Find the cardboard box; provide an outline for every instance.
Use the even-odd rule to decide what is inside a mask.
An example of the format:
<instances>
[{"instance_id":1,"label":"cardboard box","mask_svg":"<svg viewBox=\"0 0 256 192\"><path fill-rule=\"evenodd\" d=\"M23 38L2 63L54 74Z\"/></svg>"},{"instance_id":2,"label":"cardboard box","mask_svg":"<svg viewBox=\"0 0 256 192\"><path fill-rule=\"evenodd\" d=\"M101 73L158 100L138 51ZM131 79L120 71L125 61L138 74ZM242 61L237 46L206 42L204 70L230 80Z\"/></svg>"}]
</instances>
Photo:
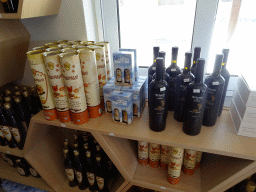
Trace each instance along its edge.
<instances>
[{"instance_id":1,"label":"cardboard box","mask_svg":"<svg viewBox=\"0 0 256 192\"><path fill-rule=\"evenodd\" d=\"M230 112L231 116L237 135L245 136L250 137L256 137L256 124L243 122L239 114L236 106L233 100L232 100L230 108Z\"/></svg>"},{"instance_id":2,"label":"cardboard box","mask_svg":"<svg viewBox=\"0 0 256 192\"><path fill-rule=\"evenodd\" d=\"M0 86L2 86L8 83L23 77L27 57L26 53L28 50L30 39L30 35L26 28L25 28L20 20L0 20L0 64L0 77L1 75L0 82Z\"/></svg>"},{"instance_id":3,"label":"cardboard box","mask_svg":"<svg viewBox=\"0 0 256 192\"><path fill-rule=\"evenodd\" d=\"M134 60L134 53L132 52L127 52L121 51L123 52L117 52L113 53L114 74L116 86L117 85L133 85L135 82Z\"/></svg>"},{"instance_id":4,"label":"cardboard box","mask_svg":"<svg viewBox=\"0 0 256 192\"><path fill-rule=\"evenodd\" d=\"M241 97L246 107L256 107L256 93L255 78L251 77L253 76L249 74L245 75L247 76L240 74L238 78L237 85L237 89L241 95Z\"/></svg>"},{"instance_id":5,"label":"cardboard box","mask_svg":"<svg viewBox=\"0 0 256 192\"><path fill-rule=\"evenodd\" d=\"M233 100L237 108L239 115L243 122L251 123L255 123L256 125L256 108L250 107L246 107L244 103L238 90L235 89L234 92Z\"/></svg>"},{"instance_id":6,"label":"cardboard box","mask_svg":"<svg viewBox=\"0 0 256 192\"><path fill-rule=\"evenodd\" d=\"M112 113L112 111L111 96L112 92L116 91L120 91L122 87L123 86L117 85L115 85L115 83L108 82L103 88L104 100L105 112L108 113Z\"/></svg>"}]
</instances>

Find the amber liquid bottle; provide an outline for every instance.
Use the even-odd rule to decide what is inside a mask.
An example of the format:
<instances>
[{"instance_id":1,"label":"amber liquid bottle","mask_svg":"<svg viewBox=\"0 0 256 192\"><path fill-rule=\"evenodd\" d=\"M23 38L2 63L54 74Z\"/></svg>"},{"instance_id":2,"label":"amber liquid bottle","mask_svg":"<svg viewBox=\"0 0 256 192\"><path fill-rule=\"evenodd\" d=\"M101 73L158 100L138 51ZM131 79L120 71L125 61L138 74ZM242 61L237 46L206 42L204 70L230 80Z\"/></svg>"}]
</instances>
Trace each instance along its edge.
<instances>
[{"instance_id":1,"label":"amber liquid bottle","mask_svg":"<svg viewBox=\"0 0 256 192\"><path fill-rule=\"evenodd\" d=\"M69 185L70 187L74 187L77 186L77 183L75 179L75 173L70 159L68 153L69 155L69 150L66 148L65 147L63 151L64 153L65 159L64 164L66 173L69 180Z\"/></svg>"},{"instance_id":2,"label":"amber liquid bottle","mask_svg":"<svg viewBox=\"0 0 256 192\"><path fill-rule=\"evenodd\" d=\"M222 66L221 75L225 80L225 85L223 91L221 102L218 114L219 117L222 113L223 107L226 95L226 93L228 86L230 78L230 74L228 70L226 68L229 52L229 49L223 49L222 52L224 55Z\"/></svg>"},{"instance_id":3,"label":"amber liquid bottle","mask_svg":"<svg viewBox=\"0 0 256 192\"><path fill-rule=\"evenodd\" d=\"M41 178L41 177L34 168L30 165L29 166L29 171L32 176L37 178Z\"/></svg>"},{"instance_id":4,"label":"amber liquid bottle","mask_svg":"<svg viewBox=\"0 0 256 192\"><path fill-rule=\"evenodd\" d=\"M100 154L96 155L96 160L97 164L96 169L96 179L99 191L100 192L109 192L109 190L105 182L106 182L106 175L104 174L104 170L102 166L101 160L101 156L99 155Z\"/></svg>"},{"instance_id":5,"label":"amber liquid bottle","mask_svg":"<svg viewBox=\"0 0 256 192\"><path fill-rule=\"evenodd\" d=\"M15 97L14 100L16 104L17 108L16 111L17 117L18 117L20 122L28 129L30 121L30 117L28 113L26 113L26 109L23 104L22 105L21 98L19 97Z\"/></svg>"},{"instance_id":6,"label":"amber liquid bottle","mask_svg":"<svg viewBox=\"0 0 256 192\"><path fill-rule=\"evenodd\" d=\"M218 115L220 105L224 88L225 82L224 78L220 75L221 68L222 66L223 54L217 54L216 57L213 73L205 78L205 83L208 87L208 91L206 103L203 120L203 125L206 126L214 126L216 122Z\"/></svg>"},{"instance_id":7,"label":"amber liquid bottle","mask_svg":"<svg viewBox=\"0 0 256 192\"><path fill-rule=\"evenodd\" d=\"M166 102L167 86L167 82L163 79L164 69L163 65L164 59L159 57L156 60L156 79L151 82L149 86L149 98L148 102L149 106L149 125L151 130L154 131L159 132L164 130L166 125L166 111L167 113L166 106L167 108Z\"/></svg>"},{"instance_id":8,"label":"amber liquid bottle","mask_svg":"<svg viewBox=\"0 0 256 192\"><path fill-rule=\"evenodd\" d=\"M200 59L201 47L196 47L194 48L193 63L191 68L191 72L195 77L197 65L196 62L199 57Z\"/></svg>"},{"instance_id":9,"label":"amber liquid bottle","mask_svg":"<svg viewBox=\"0 0 256 192\"><path fill-rule=\"evenodd\" d=\"M89 187L90 191L94 192L98 190L97 183L95 175L95 172L92 159L91 155L91 151L88 150L86 153L87 161L86 172L89 184Z\"/></svg>"},{"instance_id":10,"label":"amber liquid bottle","mask_svg":"<svg viewBox=\"0 0 256 192\"><path fill-rule=\"evenodd\" d=\"M26 177L30 175L29 169L28 166L24 160L20 158L16 159L16 167L18 171L21 176L26 176Z\"/></svg>"},{"instance_id":11,"label":"amber liquid bottle","mask_svg":"<svg viewBox=\"0 0 256 192\"><path fill-rule=\"evenodd\" d=\"M201 130L202 120L203 120L203 116L207 94L207 87L203 82L204 68L205 60L201 58L200 57L197 61L197 67L195 81L190 84L189 85L187 89L186 103L184 107L184 115L183 130L186 134L194 136L199 134Z\"/></svg>"},{"instance_id":12,"label":"amber liquid bottle","mask_svg":"<svg viewBox=\"0 0 256 192\"><path fill-rule=\"evenodd\" d=\"M183 122L184 114L184 105L186 104L187 90L189 84L194 81L194 75L190 73L190 70L192 53L188 52L186 53L185 54L185 63L184 68L181 74L178 76L176 85L177 99L175 100L176 104L175 103L174 118L178 121Z\"/></svg>"},{"instance_id":13,"label":"amber liquid bottle","mask_svg":"<svg viewBox=\"0 0 256 192\"><path fill-rule=\"evenodd\" d=\"M3 146L7 146L8 145L8 141L6 140L5 135L2 129L3 125L1 124L3 124L1 120L1 117L0 119L0 145Z\"/></svg>"},{"instance_id":14,"label":"amber liquid bottle","mask_svg":"<svg viewBox=\"0 0 256 192\"><path fill-rule=\"evenodd\" d=\"M78 186L80 190L85 190L88 186L88 182L86 178L87 178L86 175L83 174L83 168L79 158L79 152L76 150L74 150L75 161L75 165L74 168L76 177L78 182Z\"/></svg>"},{"instance_id":15,"label":"amber liquid bottle","mask_svg":"<svg viewBox=\"0 0 256 192\"><path fill-rule=\"evenodd\" d=\"M30 95L28 91L24 91L22 94L23 96L23 100L22 102L26 109L27 109L27 113L31 119L35 114L37 114L39 111L37 105L38 104L33 103L33 102Z\"/></svg>"}]
</instances>

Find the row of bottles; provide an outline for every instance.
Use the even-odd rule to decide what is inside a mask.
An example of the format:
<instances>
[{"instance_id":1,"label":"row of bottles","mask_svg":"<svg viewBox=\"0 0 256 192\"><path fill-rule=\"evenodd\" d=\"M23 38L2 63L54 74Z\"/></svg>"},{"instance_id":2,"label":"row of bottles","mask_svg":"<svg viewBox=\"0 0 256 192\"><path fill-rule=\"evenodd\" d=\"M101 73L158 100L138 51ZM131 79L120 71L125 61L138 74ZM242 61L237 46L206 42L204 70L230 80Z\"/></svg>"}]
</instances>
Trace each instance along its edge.
<instances>
[{"instance_id":1,"label":"row of bottles","mask_svg":"<svg viewBox=\"0 0 256 192\"><path fill-rule=\"evenodd\" d=\"M228 192L238 192L236 191L243 192L255 192L256 190L256 173L254 173L254 174L237 184L231 188L225 191Z\"/></svg>"},{"instance_id":2,"label":"row of bottles","mask_svg":"<svg viewBox=\"0 0 256 192\"><path fill-rule=\"evenodd\" d=\"M195 48L193 61L193 65L191 68L191 63L192 53L189 52L185 53L185 61L184 68L181 70L177 65L178 47L172 47L172 63L165 71L165 66L164 59L165 55L163 52L159 52L159 47L154 47L154 64L149 68L148 75L149 87L148 91L149 109L149 122L151 130L156 131L164 131L166 124L166 119L168 111L174 111L174 118L178 121L183 122L183 129L186 134L191 135L196 135L200 133L201 125L208 126L214 126L216 122L217 117L221 115L225 98L227 88L230 76L226 68L226 64L229 51L228 49L223 49L223 54L217 54L216 57L213 73L204 79L203 81L205 60L203 58L199 58L201 49L199 46Z\"/></svg>"},{"instance_id":3,"label":"row of bottles","mask_svg":"<svg viewBox=\"0 0 256 192\"><path fill-rule=\"evenodd\" d=\"M35 88L28 89L28 87L21 87L16 85L7 89L5 89L5 93L0 93L0 145L4 146L8 146L11 148L15 148L17 147L22 150L24 146L27 133L31 117L37 113L41 110L41 105L38 101L38 97L35 92Z\"/></svg>"},{"instance_id":4,"label":"row of bottles","mask_svg":"<svg viewBox=\"0 0 256 192\"><path fill-rule=\"evenodd\" d=\"M32 175L33 177L40 178L40 176L36 171L24 158L18 157L11 155L3 153L1 154L4 161L8 162L8 164L12 167L18 168L17 169L18 173L22 176L27 176Z\"/></svg>"},{"instance_id":5,"label":"row of bottles","mask_svg":"<svg viewBox=\"0 0 256 192\"><path fill-rule=\"evenodd\" d=\"M74 187L78 186L79 190L85 190L88 186L90 191L101 191L105 192L109 191L107 183L110 179L116 177L117 173L117 170L111 161L102 149L98 143L93 137L90 133L81 133L78 135L74 135L74 140L72 148L68 139L65 139L64 146L63 150L65 158L64 164L66 173L69 180L69 186Z\"/></svg>"},{"instance_id":6,"label":"row of bottles","mask_svg":"<svg viewBox=\"0 0 256 192\"><path fill-rule=\"evenodd\" d=\"M149 165L154 168L160 167L164 170L168 170L168 174L167 179L170 184L176 184L180 182L181 169L185 175L194 175L195 169L200 167L201 163L202 156L202 152L197 151L188 149L182 149L184 148L170 146L162 145L140 141L138 141L138 160L139 164L144 165L150 164Z\"/></svg>"},{"instance_id":7,"label":"row of bottles","mask_svg":"<svg viewBox=\"0 0 256 192\"><path fill-rule=\"evenodd\" d=\"M2 5L4 9L4 12L7 13L16 13L18 9L18 5L19 1L17 0L1 0Z\"/></svg>"}]
</instances>

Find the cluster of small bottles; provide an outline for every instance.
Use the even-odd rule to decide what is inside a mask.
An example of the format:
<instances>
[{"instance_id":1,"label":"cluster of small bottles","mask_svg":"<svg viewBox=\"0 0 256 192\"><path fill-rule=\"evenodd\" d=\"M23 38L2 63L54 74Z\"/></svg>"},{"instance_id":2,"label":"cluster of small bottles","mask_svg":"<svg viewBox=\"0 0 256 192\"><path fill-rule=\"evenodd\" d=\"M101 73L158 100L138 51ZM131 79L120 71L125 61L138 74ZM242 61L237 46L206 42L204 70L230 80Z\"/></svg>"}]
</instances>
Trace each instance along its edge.
<instances>
[{"instance_id":1,"label":"cluster of small bottles","mask_svg":"<svg viewBox=\"0 0 256 192\"><path fill-rule=\"evenodd\" d=\"M140 141L138 141L138 160L139 164L144 165L149 164L151 167L156 168L160 166L162 170L168 170L168 174L167 179L169 183L174 184L178 184L180 180L181 170L183 170L183 173L187 175L194 175L195 169L200 167L201 163L202 156L202 152L197 151L188 149L182 149L184 148L170 146L162 145Z\"/></svg>"},{"instance_id":2,"label":"cluster of small bottles","mask_svg":"<svg viewBox=\"0 0 256 192\"><path fill-rule=\"evenodd\" d=\"M254 174L242 181L226 191L227 192L254 192L256 191L256 173Z\"/></svg>"},{"instance_id":3,"label":"cluster of small bottles","mask_svg":"<svg viewBox=\"0 0 256 192\"><path fill-rule=\"evenodd\" d=\"M31 165L23 158L7 154L3 153L1 154L4 161L8 162L8 164L12 167L18 168L17 169L18 173L22 176L27 176L32 175L34 177L39 178L41 177Z\"/></svg>"},{"instance_id":4,"label":"cluster of small bottles","mask_svg":"<svg viewBox=\"0 0 256 192\"><path fill-rule=\"evenodd\" d=\"M34 86L30 88L25 86L22 87L17 85L13 85L4 90L4 93L0 93L0 145L3 146L7 146L7 145L11 148L15 148L17 147L22 150L24 146L27 132L29 126L30 120L32 116L38 113L42 108L39 98Z\"/></svg>"},{"instance_id":5,"label":"cluster of small bottles","mask_svg":"<svg viewBox=\"0 0 256 192\"><path fill-rule=\"evenodd\" d=\"M7 13L16 13L18 9L19 0L1 0L2 6L3 4L4 12Z\"/></svg>"},{"instance_id":6,"label":"cluster of small bottles","mask_svg":"<svg viewBox=\"0 0 256 192\"><path fill-rule=\"evenodd\" d=\"M208 126L214 126L217 120L217 117L221 115L222 111L230 75L226 68L227 59L228 57L229 49L223 49L222 54L217 54L216 57L213 73L205 78L203 82L205 60L200 57L201 48L197 46L194 50L193 65L191 68L191 63L192 53L189 52L185 53L185 62L184 67L182 70L177 66L178 47L172 47L172 63L165 71L165 52L159 52L160 48L158 47L154 47L154 62L148 71L148 84L149 122L151 130L159 132L164 130L166 125L166 120L168 111L174 111L174 118L178 121L183 122L183 131L189 135L198 135L201 130L201 125Z\"/></svg>"},{"instance_id":7,"label":"cluster of small bottles","mask_svg":"<svg viewBox=\"0 0 256 192\"><path fill-rule=\"evenodd\" d=\"M34 47L32 51L26 52L32 73L43 108L47 120L53 120L58 119L62 122L68 122L72 121L75 124L83 124L88 122L90 118L96 118L102 116L102 107L104 107L103 87L111 77L110 76L110 60L109 43L107 42L82 41L78 40L74 41L64 40L60 40L55 42L46 44L40 47Z\"/></svg>"},{"instance_id":8,"label":"cluster of small bottles","mask_svg":"<svg viewBox=\"0 0 256 192\"><path fill-rule=\"evenodd\" d=\"M81 133L78 135L74 135L74 139L73 146L71 147L68 139L65 139L64 144L63 153L64 151L65 159L64 164L66 173L69 180L69 186L74 187L78 186L79 190L84 190L89 187L89 191L100 191L105 192L109 191L107 183L110 179L116 177L118 172L116 168L97 142L90 133Z\"/></svg>"}]
</instances>

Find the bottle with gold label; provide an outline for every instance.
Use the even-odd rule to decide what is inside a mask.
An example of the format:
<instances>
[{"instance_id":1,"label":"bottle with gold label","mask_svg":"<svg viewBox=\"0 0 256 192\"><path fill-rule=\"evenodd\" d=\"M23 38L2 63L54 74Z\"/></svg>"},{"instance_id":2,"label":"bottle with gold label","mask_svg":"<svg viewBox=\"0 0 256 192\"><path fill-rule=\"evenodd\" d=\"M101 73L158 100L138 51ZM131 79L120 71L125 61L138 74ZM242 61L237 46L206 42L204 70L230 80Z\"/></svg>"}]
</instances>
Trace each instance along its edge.
<instances>
[{"instance_id":1,"label":"bottle with gold label","mask_svg":"<svg viewBox=\"0 0 256 192\"><path fill-rule=\"evenodd\" d=\"M96 179L99 191L100 192L109 192L109 190L106 184L106 176L109 174L105 175L104 172L104 170L102 166L101 156L99 155L100 154L96 155L96 164L97 162L96 171Z\"/></svg>"},{"instance_id":2,"label":"bottle with gold label","mask_svg":"<svg viewBox=\"0 0 256 192\"><path fill-rule=\"evenodd\" d=\"M28 166L25 161L26 160L24 160L20 158L19 158L17 159L16 160L16 167L18 171L21 176L29 176L30 174L28 167Z\"/></svg>"},{"instance_id":3,"label":"bottle with gold label","mask_svg":"<svg viewBox=\"0 0 256 192\"><path fill-rule=\"evenodd\" d=\"M69 155L69 151L68 148L64 148L63 152L64 152L65 159L64 163L65 169L65 171L69 180L69 185L70 187L74 187L78 185L77 184L75 177L75 172L70 159L68 153Z\"/></svg>"},{"instance_id":4,"label":"bottle with gold label","mask_svg":"<svg viewBox=\"0 0 256 192\"><path fill-rule=\"evenodd\" d=\"M10 127L9 126L9 122L7 120L7 116L4 110L2 103L0 103L0 117L1 127L2 125L1 129L8 143L8 146L11 148L15 148L17 147L17 143L12 134L11 133Z\"/></svg>"},{"instance_id":5,"label":"bottle with gold label","mask_svg":"<svg viewBox=\"0 0 256 192\"><path fill-rule=\"evenodd\" d=\"M12 134L16 141L18 146L18 148L22 150L24 146L27 133L27 128L26 123L19 120L15 114L10 103L6 103L5 102L4 107L9 118L9 121L11 128L10 127Z\"/></svg>"},{"instance_id":6,"label":"bottle with gold label","mask_svg":"<svg viewBox=\"0 0 256 192\"><path fill-rule=\"evenodd\" d=\"M91 151L88 150L86 153L87 161L86 172L89 184L89 187L90 191L97 191L98 187L97 189L97 183L95 175L95 172L92 159L91 155Z\"/></svg>"},{"instance_id":7,"label":"bottle with gold label","mask_svg":"<svg viewBox=\"0 0 256 192\"><path fill-rule=\"evenodd\" d=\"M197 151L188 149L185 149L184 156L183 171L186 175L193 175L195 171L196 161L196 159Z\"/></svg>"},{"instance_id":8,"label":"bottle with gold label","mask_svg":"<svg viewBox=\"0 0 256 192\"><path fill-rule=\"evenodd\" d=\"M160 146L159 144L151 143L150 142L149 149L149 165L154 168L159 167L160 153Z\"/></svg>"},{"instance_id":9,"label":"bottle with gold label","mask_svg":"<svg viewBox=\"0 0 256 192\"><path fill-rule=\"evenodd\" d=\"M148 163L149 156L148 153L149 155L148 146L148 142L140 141L138 141L138 160L139 164L143 165L147 165Z\"/></svg>"},{"instance_id":10,"label":"bottle with gold label","mask_svg":"<svg viewBox=\"0 0 256 192\"><path fill-rule=\"evenodd\" d=\"M88 179L87 181L86 176L87 175L83 174L83 168L80 161L79 156L79 152L76 150L74 150L75 162L74 170L75 172L76 177L78 182L78 186L80 190L85 190L88 186Z\"/></svg>"}]
</instances>

